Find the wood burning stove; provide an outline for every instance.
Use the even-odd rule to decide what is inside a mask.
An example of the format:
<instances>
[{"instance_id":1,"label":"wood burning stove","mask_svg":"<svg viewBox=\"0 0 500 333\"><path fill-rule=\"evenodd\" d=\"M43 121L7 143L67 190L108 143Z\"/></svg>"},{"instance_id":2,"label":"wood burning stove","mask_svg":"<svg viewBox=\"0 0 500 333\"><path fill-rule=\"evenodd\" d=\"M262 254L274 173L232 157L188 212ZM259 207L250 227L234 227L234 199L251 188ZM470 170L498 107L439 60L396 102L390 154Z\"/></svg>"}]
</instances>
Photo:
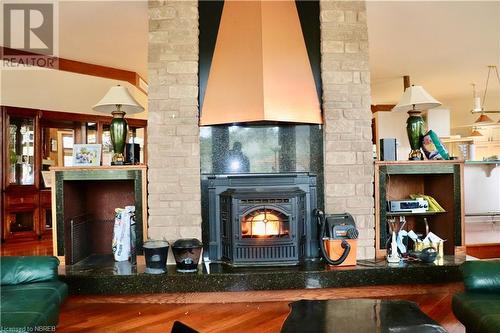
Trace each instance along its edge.
<instances>
[{"instance_id":1,"label":"wood burning stove","mask_svg":"<svg viewBox=\"0 0 500 333\"><path fill-rule=\"evenodd\" d=\"M219 175L209 177L209 255L211 260L224 261L236 266L267 265L292 265L297 264L304 259L311 259L317 257L317 229L311 213L316 206L316 176L305 173L296 174L257 174Z\"/></svg>"}]
</instances>

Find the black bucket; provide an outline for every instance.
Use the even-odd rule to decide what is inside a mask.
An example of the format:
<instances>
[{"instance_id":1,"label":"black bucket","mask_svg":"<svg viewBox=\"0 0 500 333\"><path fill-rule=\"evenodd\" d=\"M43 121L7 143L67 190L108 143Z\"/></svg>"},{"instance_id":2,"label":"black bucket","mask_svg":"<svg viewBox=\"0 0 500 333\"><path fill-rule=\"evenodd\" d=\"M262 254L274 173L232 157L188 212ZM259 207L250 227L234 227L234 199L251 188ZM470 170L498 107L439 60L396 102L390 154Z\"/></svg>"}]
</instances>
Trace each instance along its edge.
<instances>
[{"instance_id":1,"label":"black bucket","mask_svg":"<svg viewBox=\"0 0 500 333\"><path fill-rule=\"evenodd\" d=\"M172 251L174 255L176 261L177 271L183 273L192 272L196 272L198 268L198 264L202 248L202 243L197 239L180 239L175 242L172 246Z\"/></svg>"},{"instance_id":2,"label":"black bucket","mask_svg":"<svg viewBox=\"0 0 500 333\"><path fill-rule=\"evenodd\" d=\"M168 250L169 246L168 241L154 240L152 241L146 241L143 245L144 252L145 256L146 266L145 272L152 274L160 274L166 272L166 265L168 254Z\"/></svg>"}]
</instances>

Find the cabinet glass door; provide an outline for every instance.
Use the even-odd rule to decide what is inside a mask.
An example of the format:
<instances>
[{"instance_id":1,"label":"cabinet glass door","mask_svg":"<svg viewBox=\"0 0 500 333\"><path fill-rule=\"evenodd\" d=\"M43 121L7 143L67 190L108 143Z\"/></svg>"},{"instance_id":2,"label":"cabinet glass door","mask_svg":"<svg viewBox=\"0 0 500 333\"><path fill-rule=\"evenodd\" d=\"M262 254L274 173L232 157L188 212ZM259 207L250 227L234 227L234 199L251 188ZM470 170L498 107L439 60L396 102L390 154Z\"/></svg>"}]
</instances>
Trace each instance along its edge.
<instances>
[{"instance_id":1,"label":"cabinet glass door","mask_svg":"<svg viewBox=\"0 0 500 333\"><path fill-rule=\"evenodd\" d=\"M11 116L9 124L9 136L8 149L9 163L8 178L9 184L20 185L34 185L34 179L34 118L18 117Z\"/></svg>"},{"instance_id":2,"label":"cabinet glass door","mask_svg":"<svg viewBox=\"0 0 500 333\"><path fill-rule=\"evenodd\" d=\"M98 144L97 139L98 132L97 127L97 123L93 122L90 122L86 123L86 136L87 134L86 143L89 144Z\"/></svg>"},{"instance_id":3,"label":"cabinet glass door","mask_svg":"<svg viewBox=\"0 0 500 333\"><path fill-rule=\"evenodd\" d=\"M34 225L33 210L28 212L20 212L8 214L8 218L10 223L10 233L25 232L29 232L34 231Z\"/></svg>"},{"instance_id":4,"label":"cabinet glass door","mask_svg":"<svg viewBox=\"0 0 500 333\"><path fill-rule=\"evenodd\" d=\"M111 139L110 129L109 125L105 125L103 126L102 139L102 152L105 153L112 153L113 151L113 149Z\"/></svg>"}]
</instances>

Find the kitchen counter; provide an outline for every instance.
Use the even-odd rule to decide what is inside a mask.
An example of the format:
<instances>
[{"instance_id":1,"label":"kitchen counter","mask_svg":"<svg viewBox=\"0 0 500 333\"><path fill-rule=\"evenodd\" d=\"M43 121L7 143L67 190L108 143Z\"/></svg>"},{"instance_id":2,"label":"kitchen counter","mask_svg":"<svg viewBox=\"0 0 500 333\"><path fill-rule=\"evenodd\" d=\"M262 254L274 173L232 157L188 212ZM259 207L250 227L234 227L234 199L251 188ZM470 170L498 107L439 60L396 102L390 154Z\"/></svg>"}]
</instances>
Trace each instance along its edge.
<instances>
[{"instance_id":1,"label":"kitchen counter","mask_svg":"<svg viewBox=\"0 0 500 333\"><path fill-rule=\"evenodd\" d=\"M491 161L465 161L465 165L500 165L500 160L493 160Z\"/></svg>"}]
</instances>

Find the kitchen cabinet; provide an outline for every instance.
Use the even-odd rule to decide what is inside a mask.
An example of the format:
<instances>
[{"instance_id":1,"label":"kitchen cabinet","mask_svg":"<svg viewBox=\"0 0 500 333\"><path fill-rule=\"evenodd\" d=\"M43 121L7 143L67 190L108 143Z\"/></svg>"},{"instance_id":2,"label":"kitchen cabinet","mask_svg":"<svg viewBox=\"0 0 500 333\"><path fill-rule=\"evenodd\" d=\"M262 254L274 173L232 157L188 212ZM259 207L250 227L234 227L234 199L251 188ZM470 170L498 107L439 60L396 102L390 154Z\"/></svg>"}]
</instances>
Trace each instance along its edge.
<instances>
[{"instance_id":1,"label":"kitchen cabinet","mask_svg":"<svg viewBox=\"0 0 500 333\"><path fill-rule=\"evenodd\" d=\"M481 161L487 158L491 158L491 157L496 155L500 156L500 140L498 141L484 141L478 142L474 144L475 148L475 160L477 161Z\"/></svg>"},{"instance_id":2,"label":"kitchen cabinet","mask_svg":"<svg viewBox=\"0 0 500 333\"><path fill-rule=\"evenodd\" d=\"M482 143L478 143L474 144L475 148L475 160L483 160L483 158L490 156L490 146L489 142L480 142Z\"/></svg>"}]
</instances>

